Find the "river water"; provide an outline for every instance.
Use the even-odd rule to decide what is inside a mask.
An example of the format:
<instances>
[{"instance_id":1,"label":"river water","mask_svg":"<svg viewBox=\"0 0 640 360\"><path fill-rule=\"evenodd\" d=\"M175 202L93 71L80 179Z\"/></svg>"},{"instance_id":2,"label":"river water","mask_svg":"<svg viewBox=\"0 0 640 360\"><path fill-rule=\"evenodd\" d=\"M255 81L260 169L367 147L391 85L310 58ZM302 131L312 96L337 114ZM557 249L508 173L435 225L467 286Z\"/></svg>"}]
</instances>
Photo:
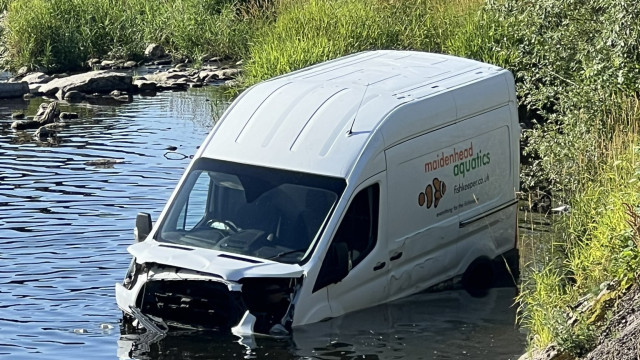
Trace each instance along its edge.
<instances>
[{"instance_id":1,"label":"river water","mask_svg":"<svg viewBox=\"0 0 640 360\"><path fill-rule=\"evenodd\" d=\"M514 359L525 350L525 335L515 327L515 309L512 305L516 290L511 288L493 289L483 298L472 297L463 291L418 294L405 299L324 322L295 329L292 337L277 339L261 337L245 338L213 333L174 333L162 339L150 339L130 334L121 335L120 312L115 304L114 283L121 281L130 260L125 248L133 242L134 218L139 211L149 212L156 219L185 167L212 126L219 109L227 101L214 87L183 92L165 92L153 97L136 97L133 102L124 104L60 105L62 111L77 111L81 117L59 132L56 139L37 143L29 134L10 130L11 112L20 111L33 116L43 99L0 101L0 358L23 359L106 359L127 358L150 359L255 359ZM111 166L95 165L97 159L116 159Z\"/></svg>"}]
</instances>

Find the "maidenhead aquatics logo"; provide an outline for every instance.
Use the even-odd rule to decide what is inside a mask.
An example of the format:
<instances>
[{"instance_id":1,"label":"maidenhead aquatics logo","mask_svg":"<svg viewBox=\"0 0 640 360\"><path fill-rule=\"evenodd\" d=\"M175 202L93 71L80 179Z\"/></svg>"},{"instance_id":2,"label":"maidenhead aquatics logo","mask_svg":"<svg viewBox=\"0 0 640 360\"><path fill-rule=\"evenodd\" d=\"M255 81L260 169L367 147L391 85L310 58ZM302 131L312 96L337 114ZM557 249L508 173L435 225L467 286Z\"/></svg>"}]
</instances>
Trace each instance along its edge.
<instances>
[{"instance_id":1,"label":"maidenhead aquatics logo","mask_svg":"<svg viewBox=\"0 0 640 360\"><path fill-rule=\"evenodd\" d=\"M446 193L446 184L442 181L437 178L434 178L431 184L427 185L424 192L420 192L418 196L418 203L420 207L424 206L428 209L432 206L436 209L441 199Z\"/></svg>"}]
</instances>

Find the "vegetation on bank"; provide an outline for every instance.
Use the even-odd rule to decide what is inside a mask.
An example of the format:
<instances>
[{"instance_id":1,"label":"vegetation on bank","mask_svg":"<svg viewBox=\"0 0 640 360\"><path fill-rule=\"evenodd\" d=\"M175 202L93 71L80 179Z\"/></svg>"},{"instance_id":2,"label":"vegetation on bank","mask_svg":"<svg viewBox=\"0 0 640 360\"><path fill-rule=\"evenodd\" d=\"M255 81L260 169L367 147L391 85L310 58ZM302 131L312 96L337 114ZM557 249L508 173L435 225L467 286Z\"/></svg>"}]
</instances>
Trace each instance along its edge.
<instances>
[{"instance_id":1,"label":"vegetation on bank","mask_svg":"<svg viewBox=\"0 0 640 360\"><path fill-rule=\"evenodd\" d=\"M247 54L250 37L261 24L267 15L257 9L258 4L244 6L240 3L227 0L183 0L161 1L131 0L125 1L111 0L1 0L0 6L7 9L4 27L5 60L13 70L23 66L41 66L50 71L78 70L86 66L86 61L92 58L109 59L141 59L146 45L150 43L159 43L176 57L187 56L195 60L205 54L235 58L242 58Z\"/></svg>"},{"instance_id":2,"label":"vegetation on bank","mask_svg":"<svg viewBox=\"0 0 640 360\"><path fill-rule=\"evenodd\" d=\"M0 9L7 8L3 35L6 56L11 66L42 65L53 71L80 68L89 58L141 58L146 43L159 43L175 55L197 59L202 53L245 60L244 86L276 75L353 52L377 48L410 49L448 53L496 64L514 71L525 120L532 127L525 132L527 145L522 180L523 189L553 191L555 201L571 205L570 213L557 218L555 237L535 264L525 264L520 303L520 320L530 331L532 344L541 347L553 341L577 356L589 350L598 331L598 322L588 314L579 316L568 326L569 306L587 294L597 292L602 281L616 280L622 289L636 281L640 259L640 236L635 213L640 202L640 154L637 123L640 118L640 100L635 96L640 90L640 9L633 0L541 0L533 1L505 0L383 0L367 1L345 0L27 0L0 0Z\"/></svg>"}]
</instances>

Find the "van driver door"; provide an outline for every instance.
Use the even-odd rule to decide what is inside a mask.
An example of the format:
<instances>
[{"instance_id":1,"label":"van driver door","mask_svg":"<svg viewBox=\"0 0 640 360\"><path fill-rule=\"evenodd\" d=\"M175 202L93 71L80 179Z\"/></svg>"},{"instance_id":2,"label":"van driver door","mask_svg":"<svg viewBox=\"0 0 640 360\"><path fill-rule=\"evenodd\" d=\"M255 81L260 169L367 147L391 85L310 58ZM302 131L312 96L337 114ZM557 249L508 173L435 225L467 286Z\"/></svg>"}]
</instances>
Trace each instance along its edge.
<instances>
[{"instance_id":1,"label":"van driver door","mask_svg":"<svg viewBox=\"0 0 640 360\"><path fill-rule=\"evenodd\" d=\"M372 306L386 301L387 293L387 276L389 265L387 248L379 233L380 224L384 207L380 205L380 199L384 199L384 174L381 174L377 182L372 179L358 189L351 199L338 227L333 236L330 248L347 254L348 270L342 279L326 285L332 316L339 316L348 312ZM320 272L327 271L330 255L329 253L324 262ZM326 286L321 283L316 283L316 288ZM322 275L317 281L322 282Z\"/></svg>"}]
</instances>

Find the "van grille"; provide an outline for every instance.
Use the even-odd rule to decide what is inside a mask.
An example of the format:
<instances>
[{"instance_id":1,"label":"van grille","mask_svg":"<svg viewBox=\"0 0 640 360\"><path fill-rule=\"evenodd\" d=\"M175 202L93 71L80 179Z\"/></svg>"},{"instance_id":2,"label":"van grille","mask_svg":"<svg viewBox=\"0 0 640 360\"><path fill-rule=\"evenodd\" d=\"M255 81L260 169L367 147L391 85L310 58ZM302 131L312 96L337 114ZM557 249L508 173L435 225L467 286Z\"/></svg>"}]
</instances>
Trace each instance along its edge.
<instances>
[{"instance_id":1,"label":"van grille","mask_svg":"<svg viewBox=\"0 0 640 360\"><path fill-rule=\"evenodd\" d=\"M137 307L141 309L144 314L151 315L162 318L169 326L182 327L227 330L238 324L246 309L240 292L230 292L226 285L215 281L193 280L155 280L147 283L137 300Z\"/></svg>"}]
</instances>

